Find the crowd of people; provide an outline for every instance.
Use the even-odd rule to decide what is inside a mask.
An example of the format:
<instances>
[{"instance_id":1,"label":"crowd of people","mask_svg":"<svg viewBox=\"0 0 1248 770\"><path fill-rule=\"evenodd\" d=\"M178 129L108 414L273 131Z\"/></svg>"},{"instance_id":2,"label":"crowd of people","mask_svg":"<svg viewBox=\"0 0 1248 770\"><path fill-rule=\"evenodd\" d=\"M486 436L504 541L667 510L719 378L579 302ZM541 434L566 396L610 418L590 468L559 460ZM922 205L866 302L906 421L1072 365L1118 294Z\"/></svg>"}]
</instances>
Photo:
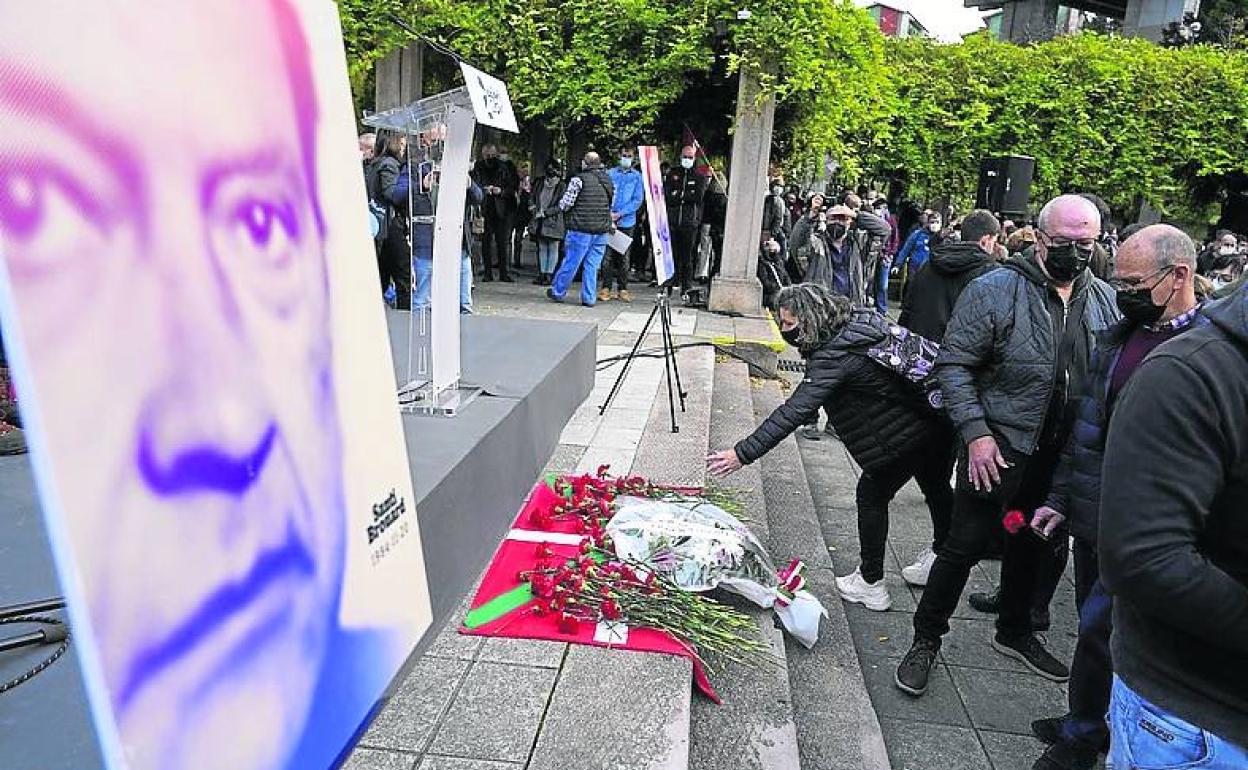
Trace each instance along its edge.
<instances>
[{"instance_id":1,"label":"crowd of people","mask_svg":"<svg viewBox=\"0 0 1248 770\"><path fill-rule=\"evenodd\" d=\"M1244 242L1227 232L1202 249L1172 225L1133 225L1117 233L1101 200L1093 195L1063 195L1046 204L1033 224L1018 226L981 209L953 221L925 211L900 238L886 207L847 193L831 204L818 194L790 216L793 228L763 234L760 275L767 270L782 335L805 358L806 376L787 401L736 446L708 456L708 471L723 476L757 460L790 434L817 420L820 409L861 469L856 495L860 554L858 569L835 580L841 599L883 612L893 603L883 576L889 502L913 478L924 495L932 524L932 546L902 571L905 581L924 588L913 622L913 643L893 674L897 689L922 697L974 565L995 554L1002 562L999 592L971 596L972 606L998 614L990 646L1048 680L1069 683L1067 714L1038 715L1032 730L1047 746L1035 770L1091 769L1106 750L1112 767L1248 767L1248 519L1243 514L1248 478L1248 295L1243 289ZM1078 612L1078 644L1069 663L1051 654L1042 635L1052 622L1050 606L1072 552ZM888 278L903 277L899 323L883 314ZM784 223L778 207L768 222Z\"/></svg>"},{"instance_id":2,"label":"crowd of people","mask_svg":"<svg viewBox=\"0 0 1248 770\"><path fill-rule=\"evenodd\" d=\"M487 142L472 165L464 224L461 312L471 313L473 281L513 283L530 243L537 271L532 283L546 288L549 299L564 302L571 282L581 281L580 301L585 307L612 300L631 302L630 283L643 282L656 286L644 186L634 147L622 146L610 162L593 150L582 155L579 168L571 173L553 156L541 163L541 176L533 177L528 163L515 163L504 148ZM399 309L428 307L431 272L434 205L439 175L427 135L421 134L410 148L407 135L384 132L360 135L360 149L375 239L382 292ZM704 287L719 270L727 206L726 186L704 164L698 165L696 147L685 146L674 164L664 161L660 167L675 270L670 286L692 305L704 300ZM608 241L618 233L628 245L622 252L608 246Z\"/></svg>"}]
</instances>

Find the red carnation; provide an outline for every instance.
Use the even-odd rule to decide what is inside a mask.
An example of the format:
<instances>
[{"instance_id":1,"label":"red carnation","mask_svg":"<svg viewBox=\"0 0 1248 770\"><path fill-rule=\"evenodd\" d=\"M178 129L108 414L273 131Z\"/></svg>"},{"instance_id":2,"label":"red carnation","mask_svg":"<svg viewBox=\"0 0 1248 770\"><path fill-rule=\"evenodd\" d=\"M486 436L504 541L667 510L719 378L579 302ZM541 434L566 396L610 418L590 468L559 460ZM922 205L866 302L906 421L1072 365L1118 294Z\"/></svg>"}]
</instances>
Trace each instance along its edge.
<instances>
[{"instance_id":1,"label":"red carnation","mask_svg":"<svg viewBox=\"0 0 1248 770\"><path fill-rule=\"evenodd\" d=\"M562 633L572 635L576 634L579 630L580 626L580 621L576 616L563 612L558 621L558 630Z\"/></svg>"},{"instance_id":2,"label":"red carnation","mask_svg":"<svg viewBox=\"0 0 1248 770\"><path fill-rule=\"evenodd\" d=\"M1027 525L1024 514L1018 510L1009 510L1002 521L1004 527L1011 535L1015 535L1022 531Z\"/></svg>"},{"instance_id":3,"label":"red carnation","mask_svg":"<svg viewBox=\"0 0 1248 770\"><path fill-rule=\"evenodd\" d=\"M530 581L532 592L537 596L544 598L550 597L553 592L553 586L549 578L543 575L534 575Z\"/></svg>"},{"instance_id":4,"label":"red carnation","mask_svg":"<svg viewBox=\"0 0 1248 770\"><path fill-rule=\"evenodd\" d=\"M603 617L609 620L619 620L622 615L621 611L617 603L613 600L608 599L601 604L601 610Z\"/></svg>"},{"instance_id":5,"label":"red carnation","mask_svg":"<svg viewBox=\"0 0 1248 770\"><path fill-rule=\"evenodd\" d=\"M538 558L549 558L555 555L553 550L548 543L539 543L535 549L535 553Z\"/></svg>"}]
</instances>

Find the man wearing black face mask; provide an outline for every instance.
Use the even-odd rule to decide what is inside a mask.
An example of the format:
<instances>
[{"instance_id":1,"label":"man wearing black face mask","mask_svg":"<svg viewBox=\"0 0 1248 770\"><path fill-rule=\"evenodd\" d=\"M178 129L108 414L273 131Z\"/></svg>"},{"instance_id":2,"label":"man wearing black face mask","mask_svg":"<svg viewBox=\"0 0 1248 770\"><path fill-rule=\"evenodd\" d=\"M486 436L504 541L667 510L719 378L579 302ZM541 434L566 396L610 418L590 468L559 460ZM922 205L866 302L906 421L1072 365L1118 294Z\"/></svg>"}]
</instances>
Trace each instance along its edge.
<instances>
[{"instance_id":1,"label":"man wearing black face mask","mask_svg":"<svg viewBox=\"0 0 1248 770\"><path fill-rule=\"evenodd\" d=\"M1118 320L1113 290L1086 269L1100 229L1100 216L1093 204L1079 196L1062 196L1048 203L1039 215L1036 250L1032 258L1017 257L968 284L956 303L936 366L947 411L965 446L958 468L952 528L936 558L914 619L915 641L895 673L896 686L912 696L926 692L930 671L970 573L1001 524L1003 510L1018 509L1028 516L1044 503L1071 423L1066 397L1082 381L1095 335ZM1060 682L1069 678L1068 668L1049 653L1034 632L1031 612L1039 572L1067 549L1065 536L1042 536L1024 531L1008 539L1002 567L1000 610L992 648L1018 660L1039 676Z\"/></svg>"},{"instance_id":2,"label":"man wearing black face mask","mask_svg":"<svg viewBox=\"0 0 1248 770\"><path fill-rule=\"evenodd\" d=\"M1196 249L1189 236L1169 225L1153 225L1138 232L1125 242L1118 255L1113 282L1123 320L1099 337L1075 411L1077 416L1045 504L1036 511L1032 527L1051 532L1068 520L1074 540L1076 595L1080 614L1079 639L1072 664L1068 697L1070 712L1065 717L1039 720L1032 725L1038 737L1050 745L1033 770L1086 770L1093 767L1108 735L1104 717L1109 708L1112 677L1110 654L1111 598L1099 580L1097 545L1102 467L1110 415L1123 388L1147 355L1160 344L1202 323L1195 291Z\"/></svg>"}]
</instances>

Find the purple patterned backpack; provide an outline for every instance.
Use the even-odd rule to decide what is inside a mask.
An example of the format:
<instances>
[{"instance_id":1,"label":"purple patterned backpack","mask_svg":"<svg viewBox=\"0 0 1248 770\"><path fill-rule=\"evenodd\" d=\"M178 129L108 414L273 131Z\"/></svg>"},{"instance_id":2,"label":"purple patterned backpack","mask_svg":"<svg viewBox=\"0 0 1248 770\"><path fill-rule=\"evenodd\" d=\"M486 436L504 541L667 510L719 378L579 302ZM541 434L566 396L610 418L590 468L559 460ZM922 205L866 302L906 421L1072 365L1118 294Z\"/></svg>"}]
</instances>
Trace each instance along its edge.
<instances>
[{"instance_id":1,"label":"purple patterned backpack","mask_svg":"<svg viewBox=\"0 0 1248 770\"><path fill-rule=\"evenodd\" d=\"M938 344L894 323L888 323L888 337L866 350L867 356L885 368L899 375L912 385L925 405L933 411L943 412L943 398L937 379L933 373L936 360L940 348Z\"/></svg>"}]
</instances>

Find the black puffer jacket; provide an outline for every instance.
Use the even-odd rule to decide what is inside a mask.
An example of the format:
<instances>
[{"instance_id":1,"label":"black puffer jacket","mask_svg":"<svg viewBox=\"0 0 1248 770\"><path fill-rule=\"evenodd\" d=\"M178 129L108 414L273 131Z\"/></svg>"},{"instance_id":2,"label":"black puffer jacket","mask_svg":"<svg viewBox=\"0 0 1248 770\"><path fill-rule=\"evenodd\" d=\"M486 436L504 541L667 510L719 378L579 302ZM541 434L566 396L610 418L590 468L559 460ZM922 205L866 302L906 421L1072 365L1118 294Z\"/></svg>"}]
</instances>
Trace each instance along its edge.
<instances>
[{"instance_id":1,"label":"black puffer jacket","mask_svg":"<svg viewBox=\"0 0 1248 770\"><path fill-rule=\"evenodd\" d=\"M826 345L806 356L806 376L785 403L780 406L748 437L737 443L735 450L742 463L752 463L768 452L794 431L815 417L819 408L827 406L832 424L855 461L868 473L875 473L903 457L953 440L948 424L928 411L910 384L866 356L866 350L887 337L888 320L872 311L857 310L841 333Z\"/></svg>"},{"instance_id":2,"label":"black puffer jacket","mask_svg":"<svg viewBox=\"0 0 1248 770\"><path fill-rule=\"evenodd\" d=\"M1133 323L1125 320L1098 335L1096 346L1092 354L1085 383L1074 406L1074 424L1065 446L1045 504L1064 514L1074 536L1093 546L1096 542L1101 494L1101 482L1105 441L1111 414L1111 406L1108 402L1112 375L1116 367L1124 345L1135 327ZM1208 319L1198 313L1181 333L1208 324Z\"/></svg>"},{"instance_id":3,"label":"black puffer jacket","mask_svg":"<svg viewBox=\"0 0 1248 770\"><path fill-rule=\"evenodd\" d=\"M905 297L899 323L919 335L937 342L942 340L959 296L970 281L999 266L990 255L982 250L977 243L949 242L939 247L911 281Z\"/></svg>"},{"instance_id":4,"label":"black puffer jacket","mask_svg":"<svg viewBox=\"0 0 1248 770\"><path fill-rule=\"evenodd\" d=\"M1021 454L1031 454L1039 445L1041 429L1056 395L1064 407L1063 394L1076 392L1083 381L1095 334L1110 327L1119 317L1113 289L1086 270L1075 280L1068 311L1038 264L1032 259L1014 257L1002 269L989 272L970 283L959 298L944 338L936 369L944 396L945 409L964 442L991 435ZM1058 371L1058 333L1068 316L1073 347L1064 374Z\"/></svg>"}]
</instances>

